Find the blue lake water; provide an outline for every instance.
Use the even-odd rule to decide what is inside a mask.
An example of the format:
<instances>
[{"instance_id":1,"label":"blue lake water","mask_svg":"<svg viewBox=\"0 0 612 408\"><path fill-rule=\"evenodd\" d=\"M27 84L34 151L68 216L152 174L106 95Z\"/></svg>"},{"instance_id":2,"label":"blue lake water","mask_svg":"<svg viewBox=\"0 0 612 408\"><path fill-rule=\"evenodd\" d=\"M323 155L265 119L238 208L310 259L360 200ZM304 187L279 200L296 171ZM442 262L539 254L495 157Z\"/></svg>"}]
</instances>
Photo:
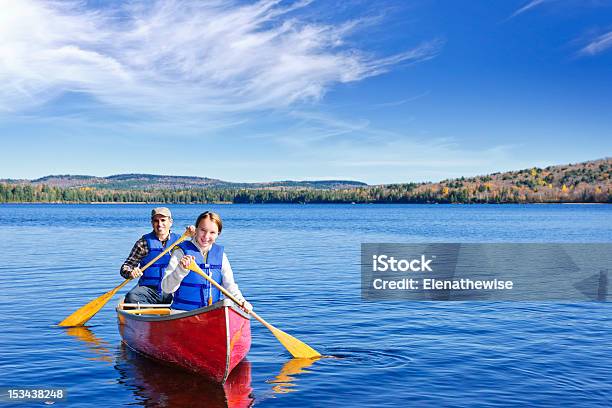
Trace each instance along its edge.
<instances>
[{"instance_id":1,"label":"blue lake water","mask_svg":"<svg viewBox=\"0 0 612 408\"><path fill-rule=\"evenodd\" d=\"M253 320L253 346L232 391L222 390L197 377L151 362L121 346L114 308L118 296L88 322L88 330L72 331L55 326L68 314L122 282L118 270L137 238L149 231L149 205L0 205L0 222L5 249L0 252L0 353L0 387L64 387L69 397L55 406L238 406L248 404L265 407L348 405L353 406L612 406L612 305L608 302L559 303L362 301L360 297L360 243L365 242L612 242L612 207L608 205L475 205L467 206L411 205L199 205L170 206L178 233L204 210L218 211L224 219L224 230L218 242L224 245L240 288L262 317L327 355L340 357L319 360L308 367L295 368L289 355L268 330ZM40 406L44 404L3 402L2 406Z\"/></svg>"}]
</instances>

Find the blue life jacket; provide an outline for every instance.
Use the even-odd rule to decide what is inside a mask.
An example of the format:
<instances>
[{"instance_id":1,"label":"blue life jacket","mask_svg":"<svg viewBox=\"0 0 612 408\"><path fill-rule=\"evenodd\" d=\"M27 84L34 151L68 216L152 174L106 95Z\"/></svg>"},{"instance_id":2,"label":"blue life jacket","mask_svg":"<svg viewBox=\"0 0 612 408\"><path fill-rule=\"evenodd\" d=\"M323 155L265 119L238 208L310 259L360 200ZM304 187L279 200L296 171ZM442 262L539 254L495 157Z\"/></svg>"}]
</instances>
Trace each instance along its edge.
<instances>
[{"instance_id":1,"label":"blue life jacket","mask_svg":"<svg viewBox=\"0 0 612 408\"><path fill-rule=\"evenodd\" d=\"M144 271L138 282L138 286L147 286L156 288L158 293L161 294L161 282L164 275L164 272L169 263L171 257L170 253L167 253ZM173 244L180 236L170 232L165 248L157 237L154 232L152 232L143 236L146 241L149 251L147 255L141 260L139 266L141 267L145 265L155 258L169 246Z\"/></svg>"},{"instance_id":2,"label":"blue life jacket","mask_svg":"<svg viewBox=\"0 0 612 408\"><path fill-rule=\"evenodd\" d=\"M220 291L204 278L195 272L191 271L182 281L178 289L175 291L171 308L185 310L191 310L206 306L218 301L221 296ZM191 255L195 257L195 261L202 270L217 283L222 284L222 263L224 250L222 246L213 243L207 254L207 259L204 258L196 245L190 241L186 241L178 245L183 251L185 255Z\"/></svg>"}]
</instances>

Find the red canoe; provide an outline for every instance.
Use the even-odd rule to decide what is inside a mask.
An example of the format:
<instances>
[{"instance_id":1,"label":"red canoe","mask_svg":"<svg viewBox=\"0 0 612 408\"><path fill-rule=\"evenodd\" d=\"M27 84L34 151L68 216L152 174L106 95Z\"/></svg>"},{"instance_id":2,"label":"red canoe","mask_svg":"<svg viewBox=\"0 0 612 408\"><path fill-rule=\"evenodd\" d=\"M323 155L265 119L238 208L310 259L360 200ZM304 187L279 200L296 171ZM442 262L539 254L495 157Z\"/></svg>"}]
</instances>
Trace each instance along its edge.
<instances>
[{"instance_id":1,"label":"red canoe","mask_svg":"<svg viewBox=\"0 0 612 408\"><path fill-rule=\"evenodd\" d=\"M134 309L127 306L121 301L117 308L119 331L125 344L139 353L164 363L176 366L207 377L218 383L224 383L231 372L248 353L251 343L250 323L249 316L228 299L224 299L210 306L183 313L170 314L170 308L150 308Z\"/></svg>"}]
</instances>

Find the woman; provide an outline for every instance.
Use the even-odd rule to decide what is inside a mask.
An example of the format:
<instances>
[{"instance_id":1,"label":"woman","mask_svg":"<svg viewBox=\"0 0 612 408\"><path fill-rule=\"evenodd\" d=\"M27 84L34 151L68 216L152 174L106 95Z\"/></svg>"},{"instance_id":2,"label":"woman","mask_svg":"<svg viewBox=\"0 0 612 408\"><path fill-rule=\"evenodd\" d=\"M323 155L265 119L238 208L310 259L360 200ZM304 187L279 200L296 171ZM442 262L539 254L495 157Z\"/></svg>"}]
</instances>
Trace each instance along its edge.
<instances>
[{"instance_id":1,"label":"woman","mask_svg":"<svg viewBox=\"0 0 612 408\"><path fill-rule=\"evenodd\" d=\"M222 230L222 220L218 214L208 211L199 215L195 223L196 229L195 234L191 241L186 241L178 245L174 250L161 284L162 290L166 293L174 293L171 309L180 310L191 310L210 305L221 298L220 291L201 276L189 270L190 262L195 261L206 274L222 286L241 302L241 306L248 311L252 310L251 304L245 300L234 280L232 269L222 246L216 244L215 242Z\"/></svg>"}]
</instances>

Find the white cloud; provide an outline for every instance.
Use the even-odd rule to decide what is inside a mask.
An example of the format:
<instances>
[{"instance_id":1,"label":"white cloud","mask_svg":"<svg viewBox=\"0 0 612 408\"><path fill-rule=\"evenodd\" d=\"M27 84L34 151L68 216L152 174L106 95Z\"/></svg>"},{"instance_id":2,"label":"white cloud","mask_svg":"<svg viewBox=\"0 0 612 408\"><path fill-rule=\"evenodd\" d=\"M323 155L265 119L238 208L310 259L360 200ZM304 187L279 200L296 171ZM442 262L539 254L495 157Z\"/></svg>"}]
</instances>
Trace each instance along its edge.
<instances>
[{"instance_id":1,"label":"white cloud","mask_svg":"<svg viewBox=\"0 0 612 408\"><path fill-rule=\"evenodd\" d=\"M580 50L578 54L585 56L593 56L598 54L612 47L612 30L595 38L590 41L589 44L584 47Z\"/></svg>"},{"instance_id":2,"label":"white cloud","mask_svg":"<svg viewBox=\"0 0 612 408\"><path fill-rule=\"evenodd\" d=\"M120 8L86 9L81 2L0 1L0 84L0 111L15 112L41 105L66 92L84 93L107 106L136 113L148 113L159 119L205 117L286 107L297 102L319 100L333 84L356 81L385 72L395 65L426 60L436 55L441 47L439 42L424 43L410 50L390 56L376 57L364 51L346 46L346 38L359 28L360 21L350 21L337 25L301 21L296 11L309 5L309 0L286 5L278 1L263 0L249 5L240 5L225 1L189 2L166 1L134 3Z\"/></svg>"},{"instance_id":3,"label":"white cloud","mask_svg":"<svg viewBox=\"0 0 612 408\"><path fill-rule=\"evenodd\" d=\"M509 18L513 18L529 10L550 0L532 0L514 12Z\"/></svg>"}]
</instances>

